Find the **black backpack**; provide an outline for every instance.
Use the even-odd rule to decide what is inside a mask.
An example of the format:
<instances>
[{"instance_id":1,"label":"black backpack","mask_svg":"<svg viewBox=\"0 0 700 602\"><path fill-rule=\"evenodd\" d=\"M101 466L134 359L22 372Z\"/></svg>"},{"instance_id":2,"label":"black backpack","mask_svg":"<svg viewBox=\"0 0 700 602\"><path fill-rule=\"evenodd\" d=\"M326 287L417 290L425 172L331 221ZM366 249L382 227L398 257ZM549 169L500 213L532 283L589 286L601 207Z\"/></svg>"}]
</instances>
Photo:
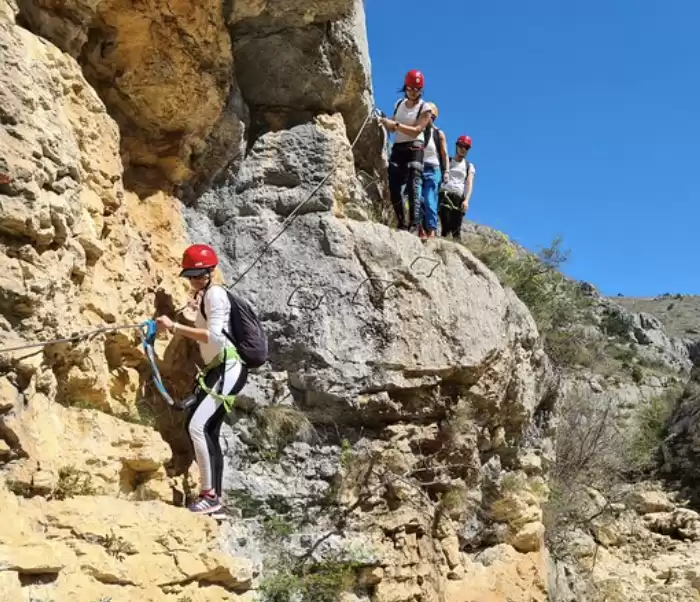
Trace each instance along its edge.
<instances>
[{"instance_id":1,"label":"black backpack","mask_svg":"<svg viewBox=\"0 0 700 602\"><path fill-rule=\"evenodd\" d=\"M231 305L229 321L229 332L223 329L223 334L233 343L244 363L251 368L258 368L268 361L268 348L267 335L252 306L244 299L232 293L229 289L225 289ZM206 316L203 295L200 305L200 311L206 320Z\"/></svg>"}]
</instances>

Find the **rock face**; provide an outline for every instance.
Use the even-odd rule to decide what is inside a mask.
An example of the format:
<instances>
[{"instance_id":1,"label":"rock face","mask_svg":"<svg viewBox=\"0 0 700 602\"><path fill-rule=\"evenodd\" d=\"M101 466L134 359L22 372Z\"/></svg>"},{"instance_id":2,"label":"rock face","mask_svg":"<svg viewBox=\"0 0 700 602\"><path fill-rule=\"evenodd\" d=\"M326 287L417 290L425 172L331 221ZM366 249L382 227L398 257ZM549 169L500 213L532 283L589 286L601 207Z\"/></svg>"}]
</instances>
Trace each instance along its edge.
<instances>
[{"instance_id":1,"label":"rock face","mask_svg":"<svg viewBox=\"0 0 700 602\"><path fill-rule=\"evenodd\" d=\"M570 546L573 558L588 576L588 582L572 577L572 571L551 571L549 593L556 602L569 602L601 599L640 602L652 600L662 602L694 602L700 598L700 584L698 580L697 567L700 556L700 515L691 510L680 508L661 491L638 489L630 491L624 502L615 504L613 508L597 507L596 518L571 535Z\"/></svg>"},{"instance_id":2,"label":"rock face","mask_svg":"<svg viewBox=\"0 0 700 602\"><path fill-rule=\"evenodd\" d=\"M2 435L10 448L4 459L10 462L5 473L6 482L14 491L24 494L60 495L82 491L98 494L122 495L136 499L160 499L170 502L173 496L167 481L165 467L171 456L170 449L153 429L127 423L94 410L67 408L60 406L50 407L51 402L42 394L34 394L27 409L15 408L15 412L3 417Z\"/></svg>"},{"instance_id":3,"label":"rock face","mask_svg":"<svg viewBox=\"0 0 700 602\"><path fill-rule=\"evenodd\" d=\"M216 549L216 526L215 521L155 502L130 502L109 497L82 496L62 501L47 502L38 498L26 500L12 496L0 482L0 500L11 521L4 521L0 531L0 600L96 600L164 602L187 599L215 602L250 599L242 595L249 588L255 575L249 562L224 555Z\"/></svg>"},{"instance_id":4,"label":"rock face","mask_svg":"<svg viewBox=\"0 0 700 602\"><path fill-rule=\"evenodd\" d=\"M3 18L0 23L3 64L0 98L3 114L0 137L3 153L0 170L8 175L9 183L0 184L0 229L3 233L2 248L3 276L0 282L3 301L0 322L4 346L71 335L98 325L134 324L148 317L155 311L168 311L182 301L183 287L176 280L176 258L186 241L178 208L171 199L159 194L142 202L134 195L123 191L117 127L97 95L85 81L76 62L51 45ZM65 404L79 403L115 413L128 413L142 379L143 357L133 351L137 336L133 330L118 332L73 345L58 344L44 348L3 357L7 376L19 393L38 391ZM168 289L168 295L159 294L160 286Z\"/></svg>"},{"instance_id":5,"label":"rock face","mask_svg":"<svg viewBox=\"0 0 700 602\"><path fill-rule=\"evenodd\" d=\"M133 323L183 305L185 291L174 279L177 259L186 241L178 204L157 188L196 191L218 181L186 214L191 237L215 242L228 274L239 275L280 225L319 186L316 195L239 287L257 306L270 334L273 373L255 374L241 399L255 409L229 428L231 507L242 513L241 490L268 508L281 493L296 510L308 504L305 494L327 496L337 512L319 514L313 527L299 527L284 545L319 562L357 540L368 547L350 558L358 586L377 600L463 598L464 582L485 597L545 600L541 513L543 473L551 451L546 434L528 432L533 419L551 404L549 370L531 315L469 252L455 245L421 246L417 239L370 222L347 220L365 195L357 177L381 175L381 136L372 122L353 149L349 141L360 133L372 104L362 2L234 4L229 15L219 6L38 3L28 0L2 7L2 141L1 220L5 269L2 314L6 345L61 336L96 325ZM134 330L74 343L50 345L35 354L3 357L0 450L3 508L23 518L2 531L2 591L15 600L35 596L159 600L219 600L245 597L258 570L272 575L257 518L225 527L228 558L218 554L212 525L162 501L182 503L188 485L172 478L185 469L190 451L177 418L159 410L146 385L151 371L136 348ZM178 341L158 344L164 375L177 395L190 382L192 346ZM289 444L298 432L280 418L292 399L312 426L308 443ZM280 462L260 461L266 450L254 445L256 427L289 440L275 443ZM493 590L491 577L519 574L513 587ZM323 538L344 521L350 534ZM280 51L309 50L280 63ZM47 40L41 40L12 22L15 18ZM155 416L141 415L143 401Z\"/></svg>"},{"instance_id":6,"label":"rock face","mask_svg":"<svg viewBox=\"0 0 700 602\"><path fill-rule=\"evenodd\" d=\"M330 421L341 415L371 415L378 425L425 412L411 402L417 389L425 387L427 395L438 401L440 388L450 385L467 387L476 404L505 410L516 432L528 420L539 402L546 357L538 346L536 329L529 314L515 296L501 288L494 276L466 250L456 245L423 247L416 237L393 232L376 223L341 220L324 213L299 217L237 287L252 299L266 323L270 337L271 355L275 367L289 371L291 385L303 398L308 409L318 408L318 417ZM229 255L231 264L240 265L277 231L279 222L272 213L261 209L260 214L228 221L220 230L225 239L236 242ZM439 401L431 410L439 415Z\"/></svg>"},{"instance_id":7,"label":"rock face","mask_svg":"<svg viewBox=\"0 0 700 602\"><path fill-rule=\"evenodd\" d=\"M276 400L293 399L318 432L311 447L298 444L278 449L282 457L269 464L254 422L243 416L227 436L231 470L226 478L235 498L253 499L242 508L258 507L257 520L264 523L264 508L275 508L278 499L291 508L273 520L295 521L319 497L330 496L345 508L356 508L342 519L353 534L335 535L337 517L320 511L283 544L296 555L317 554L319 560L348 549L363 550L354 560L362 566L366 589L377 600L439 599L460 600L493 599L546 600L541 502L544 494L543 468L551 458L546 433L530 432L532 422L552 404L550 371L529 311L470 252L456 244L435 242L424 246L417 238L374 223L339 218L330 212L346 179L331 180L235 287L253 302L267 329L275 378L254 377L239 398L261 409ZM220 225L194 214L188 221L195 237L217 241L232 279L248 268L264 242L280 231L280 217L287 216L302 191L279 186L282 177L305 169L316 182L326 166L298 161L333 121L318 120L314 129L302 125L280 135L264 134L241 166L238 185L213 189L199 202ZM248 555L266 568L272 546L236 544L239 540L256 541L255 532L236 525L229 538L232 553ZM518 582L502 589L491 587L496 575L522 571ZM482 580L483 586L465 597L466 584Z\"/></svg>"},{"instance_id":8,"label":"rock face","mask_svg":"<svg viewBox=\"0 0 700 602\"><path fill-rule=\"evenodd\" d=\"M342 113L351 141L359 134L363 123L373 107L370 63L365 24L364 4L363 0L332 0L328 2L307 1L298 3L274 2L236 2L229 19L234 43L238 80L244 97L251 108L253 135L257 140L257 131L275 130L295 125L319 113ZM380 128L373 121L363 132L355 151L357 167L374 177L382 177L383 162L381 156L383 140Z\"/></svg>"},{"instance_id":9,"label":"rock face","mask_svg":"<svg viewBox=\"0 0 700 602\"><path fill-rule=\"evenodd\" d=\"M122 158L127 169L125 177L129 186L148 192L168 183L179 185L197 177L207 179L207 164L241 150L248 112L235 85L230 37L225 22L222 4L214 1L193 5L186 2L135 4L118 0L92 3L36 2L29 0L19 3L22 17L32 29L80 61L88 80L98 93L119 125L122 135Z\"/></svg>"},{"instance_id":10,"label":"rock face","mask_svg":"<svg viewBox=\"0 0 700 602\"><path fill-rule=\"evenodd\" d=\"M663 323L666 330L674 336L692 341L700 341L700 297L692 295L666 294L651 298L616 297L612 300L633 312L641 312L654 315Z\"/></svg>"},{"instance_id":11,"label":"rock face","mask_svg":"<svg viewBox=\"0 0 700 602\"><path fill-rule=\"evenodd\" d=\"M172 451L140 415L141 403L148 405L150 370L137 348L134 330L102 335L70 345L62 343L2 355L0 385L0 502L8 518L0 529L0 600L173 600L186 596L200 600L228 600L247 589L252 577L246 563L216 553L215 526L158 500L173 501L173 487L183 488L166 475ZM118 128L72 58L11 22L16 10L4 2L0 4L0 149L0 227L2 231L1 324L3 347L71 335L96 326L134 323L183 303L183 290L175 280L177 256L186 240L178 205L162 193L141 201L123 188Z\"/></svg>"},{"instance_id":12,"label":"rock face","mask_svg":"<svg viewBox=\"0 0 700 602\"><path fill-rule=\"evenodd\" d=\"M700 422L700 368L695 366L690 379L676 408L670 419L670 425L668 435L663 444L665 473L672 479L680 483L697 506L700 502L696 485L697 479L700 475L700 443L698 437Z\"/></svg>"},{"instance_id":13,"label":"rock face","mask_svg":"<svg viewBox=\"0 0 700 602\"><path fill-rule=\"evenodd\" d=\"M149 386L150 373L132 329L0 356L0 503L10 520L0 525L0 600L56 599L168 602L250 600L281 587L322 600L377 602L554 602L586 600L586 587L565 562L551 562L545 543L543 504L548 499L557 400L574 393L617 404L620 415L683 380L694 356L686 343L670 337L653 315L629 313L601 298L583 335L606 341L625 373L575 369L555 380L532 317L522 302L464 247L442 241L427 242L369 221L368 185L381 194L385 178L382 130L369 117L373 104L362 0L247 0L228 3L0 0L0 261L0 328L4 346L62 337L99 325L133 324L184 305L187 290L175 279L180 251L189 240L211 242L220 253L225 274L256 307L269 335L271 362L253 373L225 427L227 510L235 517L221 526L181 509L191 486L191 450L180 415L167 411ZM696 600L699 587L697 569L698 515L662 493L638 490L596 515L570 542L569 551L609 600ZM190 389L197 356L195 343L163 337L156 344L163 374L175 397ZM694 389L688 389L667 443L668 469L694 476Z\"/></svg>"},{"instance_id":14,"label":"rock face","mask_svg":"<svg viewBox=\"0 0 700 602\"><path fill-rule=\"evenodd\" d=\"M116 120L122 133L121 153L128 187L144 195L160 189L176 191L190 200L224 172L233 175L247 148L262 131L275 130L308 120L320 112L342 112L351 136L357 135L373 104L362 0L322 3L306 2L290 7L283 3L236 2L230 6L215 1L194 6L186 2L158 2L147 5L111 0L88 3L19 1L20 19L80 62L86 76ZM357 155L358 166L374 175L381 166L381 135L377 127L364 133ZM252 131L248 132L252 114Z\"/></svg>"}]
</instances>

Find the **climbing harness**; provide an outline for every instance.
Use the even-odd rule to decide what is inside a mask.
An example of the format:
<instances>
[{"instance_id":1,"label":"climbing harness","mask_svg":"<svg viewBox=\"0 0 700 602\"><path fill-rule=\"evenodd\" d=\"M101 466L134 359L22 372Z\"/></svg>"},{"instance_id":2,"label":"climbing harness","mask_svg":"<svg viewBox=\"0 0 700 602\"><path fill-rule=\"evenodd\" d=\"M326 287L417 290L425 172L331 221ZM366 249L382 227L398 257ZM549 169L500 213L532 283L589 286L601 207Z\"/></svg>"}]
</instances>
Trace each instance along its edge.
<instances>
[{"instance_id":1,"label":"climbing harness","mask_svg":"<svg viewBox=\"0 0 700 602\"><path fill-rule=\"evenodd\" d=\"M235 402L236 395L224 395L221 390L217 393L207 386L205 379L206 375L212 370L220 366L221 364L233 359L240 362L240 358L235 348L231 347L226 347L202 370L198 369L198 373L196 377L196 381L199 387L210 396L223 403L227 413L230 413ZM220 385L223 386L223 376L220 380Z\"/></svg>"},{"instance_id":2,"label":"climbing harness","mask_svg":"<svg viewBox=\"0 0 700 602\"><path fill-rule=\"evenodd\" d=\"M446 195L442 197L439 204L440 208L444 208L455 211L461 211L462 209L461 207L462 203L455 205L451 198Z\"/></svg>"},{"instance_id":3,"label":"climbing harness","mask_svg":"<svg viewBox=\"0 0 700 602\"><path fill-rule=\"evenodd\" d=\"M176 403L172 398L165 387L159 370L157 366L154 345L157 332L156 322L152 320L147 320L141 324L139 333L142 340L142 346L152 370L152 379L158 391L167 403L172 407L179 410L185 410L195 402L196 396L190 395L184 399L182 403ZM230 412L236 399L236 395L224 395L221 391L217 393L207 386L205 379L207 373L232 359L241 360L235 348L231 347L226 347L208 364L202 369L197 366L196 382L201 389L224 404L226 411Z\"/></svg>"}]
</instances>

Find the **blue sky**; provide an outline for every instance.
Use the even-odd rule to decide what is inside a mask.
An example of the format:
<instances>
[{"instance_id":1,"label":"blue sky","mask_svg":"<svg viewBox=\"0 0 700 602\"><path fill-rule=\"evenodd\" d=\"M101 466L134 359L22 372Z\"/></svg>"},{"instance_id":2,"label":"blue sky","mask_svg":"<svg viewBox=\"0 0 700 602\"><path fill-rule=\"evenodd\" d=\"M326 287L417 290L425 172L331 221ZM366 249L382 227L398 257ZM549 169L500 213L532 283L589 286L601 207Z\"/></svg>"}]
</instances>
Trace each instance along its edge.
<instances>
[{"instance_id":1,"label":"blue sky","mask_svg":"<svg viewBox=\"0 0 700 602\"><path fill-rule=\"evenodd\" d=\"M426 76L425 99L437 102L441 114L437 124L447 132L451 153L457 136L464 132L474 138L469 157L478 169L468 219L500 229L533 251L560 234L572 256L564 271L573 277L591 282L605 294L648 296L665 293L700 294L698 241L700 229L700 1L696 0L568 0L447 0L428 2L416 0L365 0L375 99L379 108L390 114L407 69L420 68Z\"/></svg>"}]
</instances>

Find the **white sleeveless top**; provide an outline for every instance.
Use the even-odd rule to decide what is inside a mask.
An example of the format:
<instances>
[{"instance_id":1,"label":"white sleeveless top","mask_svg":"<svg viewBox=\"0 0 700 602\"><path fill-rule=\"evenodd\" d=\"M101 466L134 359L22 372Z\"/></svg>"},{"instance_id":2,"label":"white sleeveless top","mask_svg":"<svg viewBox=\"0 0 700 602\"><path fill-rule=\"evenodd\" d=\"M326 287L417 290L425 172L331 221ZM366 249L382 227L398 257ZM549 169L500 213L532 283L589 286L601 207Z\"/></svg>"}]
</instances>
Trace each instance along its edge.
<instances>
[{"instance_id":1,"label":"white sleeveless top","mask_svg":"<svg viewBox=\"0 0 700 602\"><path fill-rule=\"evenodd\" d=\"M465 159L458 161L453 158L450 161L448 173L448 181L444 185L442 189L447 192L455 193L461 196L465 194L465 183L467 176L467 160ZM475 174L475 169L472 163L469 163L469 174Z\"/></svg>"},{"instance_id":2,"label":"white sleeveless top","mask_svg":"<svg viewBox=\"0 0 700 602\"><path fill-rule=\"evenodd\" d=\"M439 150L436 145L435 140L435 130L431 130L430 138L425 146L424 153L424 164L427 164L438 167L440 166L439 154Z\"/></svg>"},{"instance_id":3,"label":"white sleeveless top","mask_svg":"<svg viewBox=\"0 0 700 602\"><path fill-rule=\"evenodd\" d=\"M423 113L430 110L426 101L420 100L411 108L406 107L407 99L401 99L393 119L404 125L411 126L415 126L419 118L419 110L423 108ZM407 135L398 131L395 134L395 143L418 141L423 141L423 133L416 135Z\"/></svg>"}]
</instances>

